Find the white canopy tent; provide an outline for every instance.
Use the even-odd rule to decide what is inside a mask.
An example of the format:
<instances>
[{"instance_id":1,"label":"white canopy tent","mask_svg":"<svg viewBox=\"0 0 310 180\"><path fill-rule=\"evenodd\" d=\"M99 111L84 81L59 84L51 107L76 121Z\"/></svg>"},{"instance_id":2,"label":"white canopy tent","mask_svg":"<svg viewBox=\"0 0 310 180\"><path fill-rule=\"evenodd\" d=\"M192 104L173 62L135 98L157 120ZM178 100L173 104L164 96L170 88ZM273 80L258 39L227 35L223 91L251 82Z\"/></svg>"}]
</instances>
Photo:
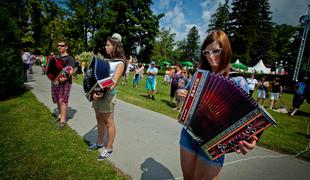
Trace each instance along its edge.
<instances>
[{"instance_id":1,"label":"white canopy tent","mask_svg":"<svg viewBox=\"0 0 310 180\"><path fill-rule=\"evenodd\" d=\"M240 63L239 59L237 59L234 64L240 64Z\"/></svg>"},{"instance_id":2,"label":"white canopy tent","mask_svg":"<svg viewBox=\"0 0 310 180\"><path fill-rule=\"evenodd\" d=\"M267 74L271 73L271 68L267 68L264 64L262 58L255 66L251 67L248 68L248 71L251 72L263 73Z\"/></svg>"}]
</instances>

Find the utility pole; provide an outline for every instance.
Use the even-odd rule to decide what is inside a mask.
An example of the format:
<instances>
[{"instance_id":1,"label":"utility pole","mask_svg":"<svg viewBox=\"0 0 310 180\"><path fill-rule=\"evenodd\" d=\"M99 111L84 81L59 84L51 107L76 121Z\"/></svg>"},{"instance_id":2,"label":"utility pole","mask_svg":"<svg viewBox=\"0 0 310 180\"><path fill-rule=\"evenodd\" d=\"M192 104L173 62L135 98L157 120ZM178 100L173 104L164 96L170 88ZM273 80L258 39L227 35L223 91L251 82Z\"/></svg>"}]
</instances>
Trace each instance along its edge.
<instances>
[{"instance_id":1,"label":"utility pole","mask_svg":"<svg viewBox=\"0 0 310 180\"><path fill-rule=\"evenodd\" d=\"M308 7L306 15L302 16L300 19L300 23L305 23L305 25L302 38L301 41L300 48L298 54L297 61L296 59L296 64L293 77L293 80L296 81L298 80L298 76L302 60L303 55L306 42L309 29L310 29L310 5L308 5Z\"/></svg>"}]
</instances>

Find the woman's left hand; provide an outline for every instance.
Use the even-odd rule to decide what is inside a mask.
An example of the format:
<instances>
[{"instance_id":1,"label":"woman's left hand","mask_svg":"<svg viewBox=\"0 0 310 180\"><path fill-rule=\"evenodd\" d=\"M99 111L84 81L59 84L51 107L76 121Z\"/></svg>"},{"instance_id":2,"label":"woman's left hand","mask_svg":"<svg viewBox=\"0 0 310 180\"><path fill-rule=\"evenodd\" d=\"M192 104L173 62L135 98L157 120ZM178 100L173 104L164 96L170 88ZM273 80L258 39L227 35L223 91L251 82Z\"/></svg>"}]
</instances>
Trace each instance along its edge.
<instances>
[{"instance_id":1,"label":"woman's left hand","mask_svg":"<svg viewBox=\"0 0 310 180\"><path fill-rule=\"evenodd\" d=\"M114 83L114 84L110 86L109 90L111 91L112 90L116 87L116 83Z\"/></svg>"},{"instance_id":2,"label":"woman's left hand","mask_svg":"<svg viewBox=\"0 0 310 180\"><path fill-rule=\"evenodd\" d=\"M255 148L256 144L256 143L258 139L256 136L253 136L250 140L249 142L245 141L240 141L237 148L235 149L236 153L240 154L241 152L244 155L248 153L250 151Z\"/></svg>"}]
</instances>

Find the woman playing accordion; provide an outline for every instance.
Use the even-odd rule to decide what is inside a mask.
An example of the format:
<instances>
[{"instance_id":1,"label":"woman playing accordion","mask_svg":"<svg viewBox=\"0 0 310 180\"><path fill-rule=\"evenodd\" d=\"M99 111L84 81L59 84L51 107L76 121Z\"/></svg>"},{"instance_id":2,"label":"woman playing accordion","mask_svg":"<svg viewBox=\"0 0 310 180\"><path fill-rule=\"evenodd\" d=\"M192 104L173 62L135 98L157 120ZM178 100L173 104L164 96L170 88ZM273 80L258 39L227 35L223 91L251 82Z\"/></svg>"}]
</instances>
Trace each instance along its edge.
<instances>
[{"instance_id":1,"label":"woman playing accordion","mask_svg":"<svg viewBox=\"0 0 310 180\"><path fill-rule=\"evenodd\" d=\"M215 160L211 160L206 154L202 148L202 147L198 145L191 135L183 128L181 133L180 142L180 146L181 166L184 178L185 179L217 179L224 162L224 156L219 157ZM200 64L199 69L206 70L216 74L220 74L228 78L229 70L229 65L232 53L230 43L228 38L223 31L213 31L204 41L201 49ZM257 137L253 136L250 140L246 141L240 141L234 150L238 153L246 154L256 146ZM179 97L184 99L187 96L188 90L181 90L178 94Z\"/></svg>"},{"instance_id":2,"label":"woman playing accordion","mask_svg":"<svg viewBox=\"0 0 310 180\"><path fill-rule=\"evenodd\" d=\"M112 78L114 83L110 87L109 85L109 90L105 96L103 92L98 92L94 93L92 99L93 99L92 103L92 107L94 108L96 115L98 131L96 143L91 143L88 149L91 150L103 149L98 157L98 161L104 160L110 156L113 151L113 147L114 139L116 134L116 130L114 122L114 109L116 101L116 92L115 88L122 75L125 73L126 65L126 59L122 44L121 43L121 36L116 33L111 36L107 38L105 48L107 55L110 60L109 62L110 66L110 75ZM108 138L106 143L104 141L104 136L107 129Z\"/></svg>"}]
</instances>

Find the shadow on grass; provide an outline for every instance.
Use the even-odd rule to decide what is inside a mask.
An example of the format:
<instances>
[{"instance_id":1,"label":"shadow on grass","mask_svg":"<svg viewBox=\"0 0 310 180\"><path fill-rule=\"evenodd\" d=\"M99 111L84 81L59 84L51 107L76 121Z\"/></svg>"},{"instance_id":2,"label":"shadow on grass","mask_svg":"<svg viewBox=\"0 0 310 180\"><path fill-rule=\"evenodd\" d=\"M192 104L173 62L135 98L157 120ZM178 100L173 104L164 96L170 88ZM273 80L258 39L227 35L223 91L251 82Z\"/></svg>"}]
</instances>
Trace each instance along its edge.
<instances>
[{"instance_id":1,"label":"shadow on grass","mask_svg":"<svg viewBox=\"0 0 310 180\"><path fill-rule=\"evenodd\" d=\"M310 135L308 134L307 134L300 132L294 132L299 135L300 135L309 140L310 140Z\"/></svg>"},{"instance_id":2,"label":"shadow on grass","mask_svg":"<svg viewBox=\"0 0 310 180\"><path fill-rule=\"evenodd\" d=\"M141 180L166 179L174 179L174 177L168 168L163 165L155 160L151 157L149 157L142 163L140 167L143 172L141 176Z\"/></svg>"},{"instance_id":3,"label":"shadow on grass","mask_svg":"<svg viewBox=\"0 0 310 180\"><path fill-rule=\"evenodd\" d=\"M296 115L307 117L310 117L310 113L308 112L306 112L298 110L296 113Z\"/></svg>"},{"instance_id":4,"label":"shadow on grass","mask_svg":"<svg viewBox=\"0 0 310 180\"><path fill-rule=\"evenodd\" d=\"M160 100L168 106L172 108L175 108L176 107L176 103L172 102L172 105L169 100L164 99Z\"/></svg>"},{"instance_id":5,"label":"shadow on grass","mask_svg":"<svg viewBox=\"0 0 310 180\"><path fill-rule=\"evenodd\" d=\"M16 97L20 97L27 92L33 89L30 85L25 84L19 88L15 88L11 90L7 90L6 92L1 91L1 93L4 93L0 95L0 101L3 101L18 98Z\"/></svg>"},{"instance_id":6,"label":"shadow on grass","mask_svg":"<svg viewBox=\"0 0 310 180\"><path fill-rule=\"evenodd\" d=\"M141 97L148 99L151 99L146 95L144 95L140 94Z\"/></svg>"}]
</instances>

